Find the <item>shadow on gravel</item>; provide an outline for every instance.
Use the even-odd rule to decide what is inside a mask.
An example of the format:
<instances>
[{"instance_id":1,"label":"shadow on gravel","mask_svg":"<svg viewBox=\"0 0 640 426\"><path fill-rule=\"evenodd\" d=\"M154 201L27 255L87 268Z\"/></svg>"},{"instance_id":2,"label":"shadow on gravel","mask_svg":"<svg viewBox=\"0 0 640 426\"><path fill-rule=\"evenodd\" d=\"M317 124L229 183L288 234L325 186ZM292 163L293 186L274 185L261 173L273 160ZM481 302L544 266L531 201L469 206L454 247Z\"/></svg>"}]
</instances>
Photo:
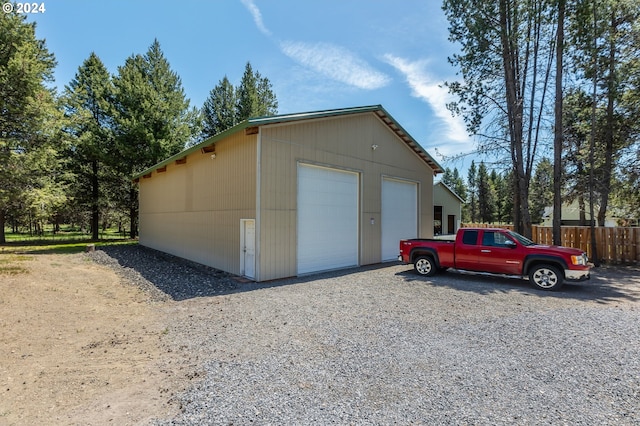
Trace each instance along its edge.
<instances>
[{"instance_id":1,"label":"shadow on gravel","mask_svg":"<svg viewBox=\"0 0 640 426\"><path fill-rule=\"evenodd\" d=\"M230 294L304 283L318 280L344 276L360 272L388 267L394 263L381 264L327 272L306 276L289 278L257 283L241 277L194 262L139 245L128 246L109 246L101 247L94 252L88 254L95 262L112 268L125 280L137 285L144 290L152 293L160 291L166 297L154 297L158 299L169 298L178 301L201 297L206 297Z\"/></svg>"},{"instance_id":2,"label":"shadow on gravel","mask_svg":"<svg viewBox=\"0 0 640 426\"><path fill-rule=\"evenodd\" d=\"M231 274L155 250L138 245L130 246L109 246L101 247L94 252L88 254L95 262L112 268L125 280L138 286L144 290L153 293L159 291L170 298L177 301L200 297L206 297L230 293L236 291L241 284Z\"/></svg>"},{"instance_id":3,"label":"shadow on gravel","mask_svg":"<svg viewBox=\"0 0 640 426\"><path fill-rule=\"evenodd\" d=\"M565 282L560 291L545 291L536 289L526 280L511 277L480 275L455 271L449 271L430 277L424 277L417 274L412 269L395 274L409 282L422 282L435 286L449 287L453 289L481 294L505 293L515 291L543 297L596 301L605 304L623 300L635 302L640 300L640 267L604 267L592 269L591 280L580 282Z\"/></svg>"}]
</instances>

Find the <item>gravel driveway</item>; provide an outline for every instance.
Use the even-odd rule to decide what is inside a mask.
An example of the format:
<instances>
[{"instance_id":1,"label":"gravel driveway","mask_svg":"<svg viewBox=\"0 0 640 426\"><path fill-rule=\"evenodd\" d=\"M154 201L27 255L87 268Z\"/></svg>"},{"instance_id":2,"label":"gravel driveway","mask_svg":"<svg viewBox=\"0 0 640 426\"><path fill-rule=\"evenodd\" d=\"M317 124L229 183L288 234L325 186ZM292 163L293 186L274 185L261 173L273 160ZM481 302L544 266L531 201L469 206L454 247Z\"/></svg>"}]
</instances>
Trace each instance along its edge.
<instances>
[{"instance_id":1,"label":"gravel driveway","mask_svg":"<svg viewBox=\"0 0 640 426\"><path fill-rule=\"evenodd\" d=\"M123 277L146 288L158 299L174 299L165 307L173 322L168 332L171 348L184 354L184 364L194 368L192 386L172 399L181 412L173 419L156 419L154 425L249 424L531 424L640 425L640 267L596 269L590 282L577 285L566 284L562 292L541 292L521 280L472 276L452 272L428 278L415 275L410 266L393 264L382 267L369 267L261 284L240 282L229 276L138 247L113 248L91 255L96 261L120 268Z\"/></svg>"}]
</instances>

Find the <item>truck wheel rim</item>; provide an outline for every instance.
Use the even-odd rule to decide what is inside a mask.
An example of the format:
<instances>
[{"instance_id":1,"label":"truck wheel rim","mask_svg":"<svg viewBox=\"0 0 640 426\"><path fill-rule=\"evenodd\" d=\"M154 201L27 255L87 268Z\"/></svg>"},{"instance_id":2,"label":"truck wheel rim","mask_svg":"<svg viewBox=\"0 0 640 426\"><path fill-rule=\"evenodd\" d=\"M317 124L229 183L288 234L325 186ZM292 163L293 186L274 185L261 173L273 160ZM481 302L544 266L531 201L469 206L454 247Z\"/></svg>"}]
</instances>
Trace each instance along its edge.
<instances>
[{"instance_id":1,"label":"truck wheel rim","mask_svg":"<svg viewBox=\"0 0 640 426\"><path fill-rule=\"evenodd\" d=\"M427 274L431 271L432 267L431 263L425 259L422 259L418 260L417 265L416 264L418 271L422 274Z\"/></svg>"},{"instance_id":2,"label":"truck wheel rim","mask_svg":"<svg viewBox=\"0 0 640 426\"><path fill-rule=\"evenodd\" d=\"M557 276L554 271L546 268L542 268L537 271L534 275L534 280L537 285L543 288L550 288L556 285L558 281Z\"/></svg>"}]
</instances>

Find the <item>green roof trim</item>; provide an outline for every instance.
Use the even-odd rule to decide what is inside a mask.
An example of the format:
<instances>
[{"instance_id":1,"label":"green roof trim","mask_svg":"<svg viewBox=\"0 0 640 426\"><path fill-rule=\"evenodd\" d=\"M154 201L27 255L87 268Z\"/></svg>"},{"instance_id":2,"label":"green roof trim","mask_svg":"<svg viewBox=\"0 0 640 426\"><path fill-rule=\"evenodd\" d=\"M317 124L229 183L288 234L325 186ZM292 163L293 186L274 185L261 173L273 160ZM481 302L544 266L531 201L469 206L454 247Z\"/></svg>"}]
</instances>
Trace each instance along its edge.
<instances>
[{"instance_id":1,"label":"green roof trim","mask_svg":"<svg viewBox=\"0 0 640 426\"><path fill-rule=\"evenodd\" d=\"M431 167L435 174L444 172L442 166L422 148L422 146L380 105L347 108L270 116L250 118L225 131L211 137L194 146L184 150L149 168L133 176L134 181L146 176L154 171L198 151L203 150L228 136L251 127L257 127L275 124L340 116L373 112L419 156Z\"/></svg>"}]
</instances>

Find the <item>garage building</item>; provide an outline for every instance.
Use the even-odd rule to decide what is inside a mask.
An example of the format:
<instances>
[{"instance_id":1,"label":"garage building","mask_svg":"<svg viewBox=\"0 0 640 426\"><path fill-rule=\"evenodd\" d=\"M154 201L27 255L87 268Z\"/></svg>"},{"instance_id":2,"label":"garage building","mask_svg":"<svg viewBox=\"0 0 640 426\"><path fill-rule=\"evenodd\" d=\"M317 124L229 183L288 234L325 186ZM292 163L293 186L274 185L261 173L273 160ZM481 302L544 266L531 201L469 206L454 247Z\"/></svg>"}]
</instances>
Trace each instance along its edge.
<instances>
[{"instance_id":1,"label":"garage building","mask_svg":"<svg viewBox=\"0 0 640 426\"><path fill-rule=\"evenodd\" d=\"M225 271L262 281L354 266L372 264L396 259L400 238L429 237L433 235L433 176L443 171L440 166L380 105L249 119L134 176L140 189L140 244Z\"/></svg>"}]
</instances>

